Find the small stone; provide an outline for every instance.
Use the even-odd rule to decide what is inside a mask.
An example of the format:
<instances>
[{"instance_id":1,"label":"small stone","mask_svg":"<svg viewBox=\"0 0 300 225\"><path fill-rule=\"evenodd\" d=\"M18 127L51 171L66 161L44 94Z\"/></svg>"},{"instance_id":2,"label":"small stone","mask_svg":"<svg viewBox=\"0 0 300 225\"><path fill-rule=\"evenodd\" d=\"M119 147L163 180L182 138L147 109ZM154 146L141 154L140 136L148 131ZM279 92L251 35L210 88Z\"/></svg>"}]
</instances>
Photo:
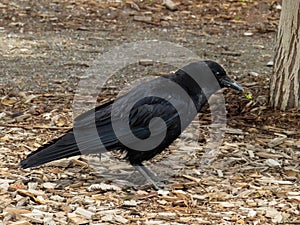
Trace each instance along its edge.
<instances>
[{"instance_id":1,"label":"small stone","mask_svg":"<svg viewBox=\"0 0 300 225\"><path fill-rule=\"evenodd\" d=\"M282 10L282 6L279 4L275 4L273 7L273 8L278 10Z\"/></svg>"},{"instance_id":2,"label":"small stone","mask_svg":"<svg viewBox=\"0 0 300 225\"><path fill-rule=\"evenodd\" d=\"M56 189L54 188L58 185L56 183L46 182L44 184L43 182L43 187L47 189Z\"/></svg>"},{"instance_id":3,"label":"small stone","mask_svg":"<svg viewBox=\"0 0 300 225\"><path fill-rule=\"evenodd\" d=\"M267 159L265 162L265 164L269 166L269 167L273 167L273 168L282 166L280 164L280 163L273 159Z\"/></svg>"},{"instance_id":4,"label":"small stone","mask_svg":"<svg viewBox=\"0 0 300 225\"><path fill-rule=\"evenodd\" d=\"M170 191L160 190L158 190L158 194L162 196L166 196L169 195Z\"/></svg>"},{"instance_id":5,"label":"small stone","mask_svg":"<svg viewBox=\"0 0 300 225\"><path fill-rule=\"evenodd\" d=\"M216 45L216 42L212 40L208 40L206 43L209 45Z\"/></svg>"},{"instance_id":6,"label":"small stone","mask_svg":"<svg viewBox=\"0 0 300 225\"><path fill-rule=\"evenodd\" d=\"M265 46L263 45L254 45L252 46L258 49L265 49Z\"/></svg>"},{"instance_id":7,"label":"small stone","mask_svg":"<svg viewBox=\"0 0 300 225\"><path fill-rule=\"evenodd\" d=\"M147 66L153 65L153 63L154 63L152 59L141 59L139 62L140 65Z\"/></svg>"},{"instance_id":8,"label":"small stone","mask_svg":"<svg viewBox=\"0 0 300 225\"><path fill-rule=\"evenodd\" d=\"M137 202L134 200L126 200L123 202L123 206L133 207L137 206Z\"/></svg>"},{"instance_id":9,"label":"small stone","mask_svg":"<svg viewBox=\"0 0 300 225\"><path fill-rule=\"evenodd\" d=\"M175 3L171 0L165 0L164 3L164 4L166 7L168 9L172 11L178 10L177 9L177 4Z\"/></svg>"},{"instance_id":10,"label":"small stone","mask_svg":"<svg viewBox=\"0 0 300 225\"><path fill-rule=\"evenodd\" d=\"M259 74L255 72L249 72L248 75L257 77L258 75L259 77Z\"/></svg>"},{"instance_id":11,"label":"small stone","mask_svg":"<svg viewBox=\"0 0 300 225\"><path fill-rule=\"evenodd\" d=\"M244 32L244 36L253 36L255 34L252 32Z\"/></svg>"},{"instance_id":12,"label":"small stone","mask_svg":"<svg viewBox=\"0 0 300 225\"><path fill-rule=\"evenodd\" d=\"M162 27L166 27L170 26L170 23L166 21L162 21L161 23ZM164 28L162 30L163 32L167 32L165 31L168 29Z\"/></svg>"},{"instance_id":13,"label":"small stone","mask_svg":"<svg viewBox=\"0 0 300 225\"><path fill-rule=\"evenodd\" d=\"M273 67L274 63L273 61L269 61L266 65L268 67Z\"/></svg>"},{"instance_id":14,"label":"small stone","mask_svg":"<svg viewBox=\"0 0 300 225\"><path fill-rule=\"evenodd\" d=\"M150 23L152 22L152 17L150 16L135 16L134 15L133 20L141 22Z\"/></svg>"},{"instance_id":15,"label":"small stone","mask_svg":"<svg viewBox=\"0 0 300 225\"><path fill-rule=\"evenodd\" d=\"M257 212L254 210L250 210L248 213L248 217L253 218L257 215Z\"/></svg>"},{"instance_id":16,"label":"small stone","mask_svg":"<svg viewBox=\"0 0 300 225\"><path fill-rule=\"evenodd\" d=\"M257 96L256 100L258 104L259 102L259 105L266 105L268 102L267 98L264 96L260 96L262 95L258 96Z\"/></svg>"}]
</instances>

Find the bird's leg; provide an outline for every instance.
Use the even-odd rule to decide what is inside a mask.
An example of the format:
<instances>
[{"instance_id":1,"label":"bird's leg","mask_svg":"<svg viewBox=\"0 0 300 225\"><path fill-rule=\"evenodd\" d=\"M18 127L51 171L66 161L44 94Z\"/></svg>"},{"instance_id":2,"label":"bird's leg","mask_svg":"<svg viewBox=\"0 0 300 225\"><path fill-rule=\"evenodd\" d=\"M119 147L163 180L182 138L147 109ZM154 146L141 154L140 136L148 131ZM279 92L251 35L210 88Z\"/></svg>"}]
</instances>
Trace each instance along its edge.
<instances>
[{"instance_id":1,"label":"bird's leg","mask_svg":"<svg viewBox=\"0 0 300 225\"><path fill-rule=\"evenodd\" d=\"M162 189L160 188L159 188L157 184L152 178L156 176L146 167L142 164L138 164L140 165L134 165L134 166L137 170L147 181L151 183L156 190Z\"/></svg>"}]
</instances>

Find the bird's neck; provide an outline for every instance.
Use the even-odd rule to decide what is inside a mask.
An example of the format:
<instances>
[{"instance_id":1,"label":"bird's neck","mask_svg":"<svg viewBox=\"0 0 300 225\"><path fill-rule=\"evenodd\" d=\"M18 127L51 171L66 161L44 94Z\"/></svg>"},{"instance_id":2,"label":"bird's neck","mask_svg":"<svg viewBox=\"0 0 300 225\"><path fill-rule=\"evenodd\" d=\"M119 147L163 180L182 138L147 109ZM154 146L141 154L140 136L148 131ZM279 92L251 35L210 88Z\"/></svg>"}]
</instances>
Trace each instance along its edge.
<instances>
[{"instance_id":1,"label":"bird's neck","mask_svg":"<svg viewBox=\"0 0 300 225\"><path fill-rule=\"evenodd\" d=\"M219 90L219 88L218 87L214 88L209 88L206 86L210 86L204 84L200 87L195 80L184 72L185 71L178 70L170 79L179 84L187 93L190 96L194 103L198 112L199 112L201 108L205 105L207 101L215 92Z\"/></svg>"}]
</instances>

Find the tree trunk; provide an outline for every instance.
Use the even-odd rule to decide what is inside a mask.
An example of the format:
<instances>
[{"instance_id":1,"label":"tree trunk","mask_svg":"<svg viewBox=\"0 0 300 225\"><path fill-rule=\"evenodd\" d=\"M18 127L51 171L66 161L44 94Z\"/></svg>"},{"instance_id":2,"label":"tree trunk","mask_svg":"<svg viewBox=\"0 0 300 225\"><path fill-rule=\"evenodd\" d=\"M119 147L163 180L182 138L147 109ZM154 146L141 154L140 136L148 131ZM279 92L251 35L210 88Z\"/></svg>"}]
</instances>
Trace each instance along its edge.
<instances>
[{"instance_id":1,"label":"tree trunk","mask_svg":"<svg viewBox=\"0 0 300 225\"><path fill-rule=\"evenodd\" d=\"M299 86L300 82L300 0L282 0L282 10L278 30L275 50L274 67L273 76L271 77L270 92L270 103L272 107L283 110L298 107L300 106L300 102L299 98L300 94L300 90Z\"/></svg>"}]
</instances>

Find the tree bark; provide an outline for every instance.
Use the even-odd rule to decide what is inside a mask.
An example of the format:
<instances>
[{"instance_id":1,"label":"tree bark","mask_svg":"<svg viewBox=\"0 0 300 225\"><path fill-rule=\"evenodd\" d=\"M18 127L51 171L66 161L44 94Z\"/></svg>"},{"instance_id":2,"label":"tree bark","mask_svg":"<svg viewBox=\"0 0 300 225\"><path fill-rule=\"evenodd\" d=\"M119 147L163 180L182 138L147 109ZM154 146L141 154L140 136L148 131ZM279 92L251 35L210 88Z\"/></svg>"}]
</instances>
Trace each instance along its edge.
<instances>
[{"instance_id":1,"label":"tree bark","mask_svg":"<svg viewBox=\"0 0 300 225\"><path fill-rule=\"evenodd\" d=\"M275 50L274 67L273 74L271 78L270 89L270 103L272 107L282 110L299 107L300 105L300 90L299 86L300 82L300 0L282 0L282 10L278 30Z\"/></svg>"}]
</instances>

